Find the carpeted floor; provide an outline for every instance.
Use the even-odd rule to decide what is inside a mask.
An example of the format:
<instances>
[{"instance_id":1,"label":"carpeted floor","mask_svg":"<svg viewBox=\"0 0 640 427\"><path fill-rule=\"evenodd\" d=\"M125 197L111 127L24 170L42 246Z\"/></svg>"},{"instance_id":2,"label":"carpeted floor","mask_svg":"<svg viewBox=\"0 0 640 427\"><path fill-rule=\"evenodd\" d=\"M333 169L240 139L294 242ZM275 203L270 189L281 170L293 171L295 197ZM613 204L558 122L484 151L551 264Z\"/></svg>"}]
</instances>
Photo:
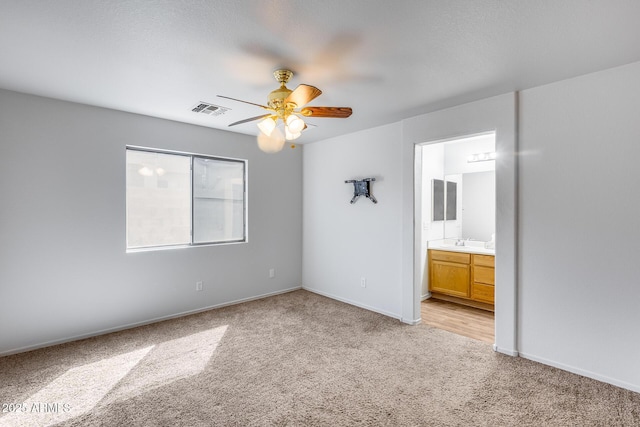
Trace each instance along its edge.
<instances>
[{"instance_id":1,"label":"carpeted floor","mask_svg":"<svg viewBox=\"0 0 640 427\"><path fill-rule=\"evenodd\" d=\"M640 426L640 394L519 358L512 358L493 352L490 345L424 325L409 326L392 319L302 290L290 293L67 344L0 358L0 426L418 426Z\"/></svg>"}]
</instances>

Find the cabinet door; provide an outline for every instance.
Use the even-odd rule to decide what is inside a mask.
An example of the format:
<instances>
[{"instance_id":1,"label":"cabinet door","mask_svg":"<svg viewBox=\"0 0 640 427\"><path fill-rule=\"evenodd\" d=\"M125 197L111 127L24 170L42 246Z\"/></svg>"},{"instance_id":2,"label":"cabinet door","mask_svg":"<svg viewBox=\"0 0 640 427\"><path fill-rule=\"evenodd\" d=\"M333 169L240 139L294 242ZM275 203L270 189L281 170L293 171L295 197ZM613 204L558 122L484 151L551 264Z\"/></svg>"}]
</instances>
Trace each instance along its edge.
<instances>
[{"instance_id":1,"label":"cabinet door","mask_svg":"<svg viewBox=\"0 0 640 427\"><path fill-rule=\"evenodd\" d=\"M430 275L430 290L453 296L466 297L470 297L470 282L469 278L470 274L470 266L467 264L462 264L440 261L436 260L432 260Z\"/></svg>"}]
</instances>

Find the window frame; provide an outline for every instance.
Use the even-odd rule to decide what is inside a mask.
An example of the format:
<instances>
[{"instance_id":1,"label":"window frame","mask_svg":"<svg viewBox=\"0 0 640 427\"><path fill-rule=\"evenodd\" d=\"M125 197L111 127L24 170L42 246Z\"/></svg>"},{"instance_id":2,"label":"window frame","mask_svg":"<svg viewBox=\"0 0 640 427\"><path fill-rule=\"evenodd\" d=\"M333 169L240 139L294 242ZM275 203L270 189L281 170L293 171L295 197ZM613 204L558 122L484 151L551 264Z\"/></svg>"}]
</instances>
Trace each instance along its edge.
<instances>
[{"instance_id":1,"label":"window frame","mask_svg":"<svg viewBox=\"0 0 640 427\"><path fill-rule=\"evenodd\" d=\"M127 160L127 151L132 151L153 153L188 157L190 161L189 171L190 177L189 181L190 213L189 217L190 221L190 242L182 244L164 244L148 246L130 247L128 243L129 237L129 216L127 194L128 190L127 175L129 169L125 166L125 248L127 253L197 247L226 245L231 244L248 243L248 159L243 159L203 154L130 145L125 145L125 165L128 165ZM195 158L242 164L243 178L242 182L243 186L242 194L243 210L243 235L242 239L218 241L194 242L194 224L195 220L194 197L194 160Z\"/></svg>"}]
</instances>

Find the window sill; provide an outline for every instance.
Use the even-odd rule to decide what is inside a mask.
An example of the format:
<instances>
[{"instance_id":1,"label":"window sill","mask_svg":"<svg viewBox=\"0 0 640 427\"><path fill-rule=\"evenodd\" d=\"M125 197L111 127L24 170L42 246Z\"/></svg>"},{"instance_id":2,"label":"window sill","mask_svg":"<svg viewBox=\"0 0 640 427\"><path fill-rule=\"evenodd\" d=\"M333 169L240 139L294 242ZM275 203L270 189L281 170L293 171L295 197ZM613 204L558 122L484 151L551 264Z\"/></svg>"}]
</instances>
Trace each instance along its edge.
<instances>
[{"instance_id":1,"label":"window sill","mask_svg":"<svg viewBox=\"0 0 640 427\"><path fill-rule=\"evenodd\" d=\"M126 249L126 253L151 252L159 251L176 250L191 248L221 246L234 245L238 244L249 243L247 239L239 241L222 242L212 243L192 244L178 245L156 246L151 247L129 248Z\"/></svg>"}]
</instances>

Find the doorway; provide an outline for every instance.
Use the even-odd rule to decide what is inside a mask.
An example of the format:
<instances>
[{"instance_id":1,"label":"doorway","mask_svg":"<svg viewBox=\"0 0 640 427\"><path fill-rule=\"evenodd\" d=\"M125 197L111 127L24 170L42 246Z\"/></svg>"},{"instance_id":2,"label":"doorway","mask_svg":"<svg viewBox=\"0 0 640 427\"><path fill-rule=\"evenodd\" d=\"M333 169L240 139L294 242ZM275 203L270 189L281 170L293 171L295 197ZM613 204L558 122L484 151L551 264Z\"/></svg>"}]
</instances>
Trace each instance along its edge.
<instances>
[{"instance_id":1,"label":"doorway","mask_svg":"<svg viewBox=\"0 0 640 427\"><path fill-rule=\"evenodd\" d=\"M501 95L421 115L402 121L402 177L404 184L402 197L403 203L402 222L402 318L403 322L414 324L421 322L420 311L422 278L420 244L422 237L422 228L417 219L422 217L422 197L416 187L421 187L422 159L415 154L421 144L486 132L496 132L496 247L500 253L495 268L495 341L493 349L498 352L512 356L518 356L518 282L517 259L518 187L517 170L518 164L517 139L518 93L512 92Z\"/></svg>"},{"instance_id":2,"label":"doorway","mask_svg":"<svg viewBox=\"0 0 640 427\"><path fill-rule=\"evenodd\" d=\"M494 306L494 272L496 216L496 184L495 175L496 143L495 132L485 132L448 139L427 142L415 145L415 202L421 215L415 217L416 235L416 252L420 254L421 290L421 317L426 324L494 344L495 333ZM461 260L448 259L455 256Z\"/></svg>"}]
</instances>

